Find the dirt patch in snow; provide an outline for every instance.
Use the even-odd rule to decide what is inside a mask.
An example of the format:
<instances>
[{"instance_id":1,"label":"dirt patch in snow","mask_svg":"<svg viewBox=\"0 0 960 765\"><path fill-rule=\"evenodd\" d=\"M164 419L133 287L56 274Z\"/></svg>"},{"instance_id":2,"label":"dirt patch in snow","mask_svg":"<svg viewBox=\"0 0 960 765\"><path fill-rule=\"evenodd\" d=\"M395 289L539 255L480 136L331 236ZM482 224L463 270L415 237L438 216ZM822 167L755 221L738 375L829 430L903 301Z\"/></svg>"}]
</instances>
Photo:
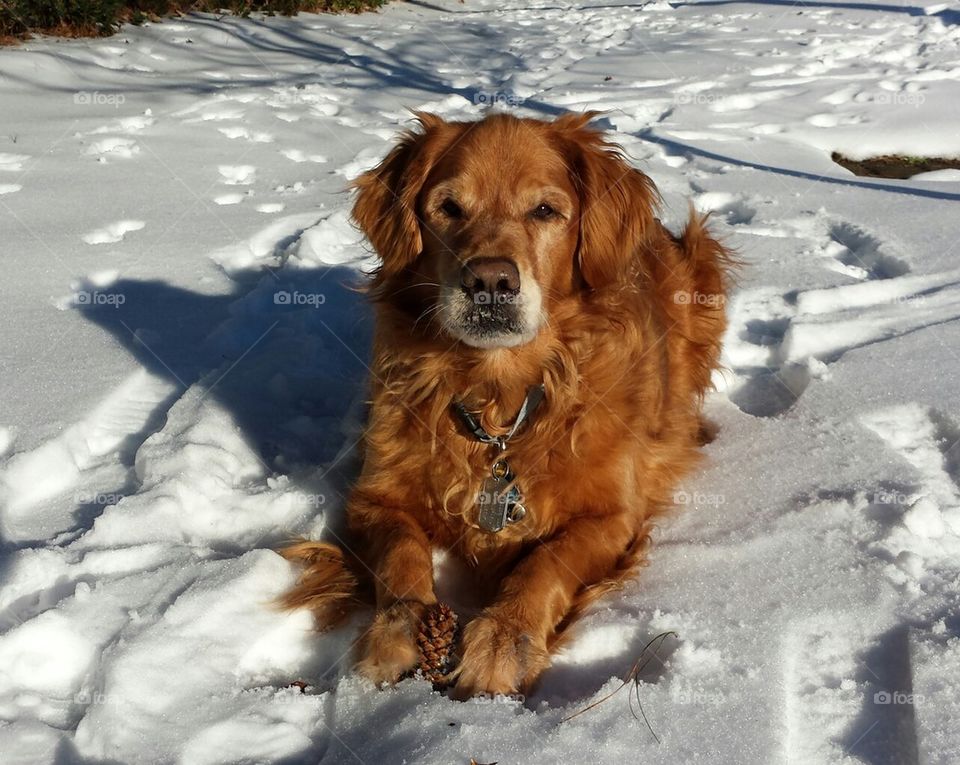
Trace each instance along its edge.
<instances>
[{"instance_id":1,"label":"dirt patch in snow","mask_svg":"<svg viewBox=\"0 0 960 765\"><path fill-rule=\"evenodd\" d=\"M830 159L858 176L887 178L892 179L907 179L922 173L951 169L960 169L960 158L930 157L918 157L898 155L885 155L858 160L852 159L838 152L833 152Z\"/></svg>"}]
</instances>

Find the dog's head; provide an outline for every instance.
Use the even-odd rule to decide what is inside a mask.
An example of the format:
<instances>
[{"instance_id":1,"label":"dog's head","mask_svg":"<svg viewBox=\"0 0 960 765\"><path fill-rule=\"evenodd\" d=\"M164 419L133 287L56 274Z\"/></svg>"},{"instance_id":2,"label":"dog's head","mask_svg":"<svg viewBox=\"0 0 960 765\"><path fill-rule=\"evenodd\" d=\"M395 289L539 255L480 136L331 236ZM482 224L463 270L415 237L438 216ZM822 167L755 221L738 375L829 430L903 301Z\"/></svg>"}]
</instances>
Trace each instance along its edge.
<instances>
[{"instance_id":1,"label":"dog's head","mask_svg":"<svg viewBox=\"0 0 960 765\"><path fill-rule=\"evenodd\" d=\"M551 123L496 114L478 122L447 122L434 115L418 114L419 129L406 133L380 165L358 178L354 218L383 260L375 278L375 295L396 302L470 346L488 348L515 346L531 341L550 318L551 307L584 291L597 290L636 279L638 244L652 221L656 192L648 178L628 165L602 134L585 126L594 114L564 116Z\"/></svg>"}]
</instances>

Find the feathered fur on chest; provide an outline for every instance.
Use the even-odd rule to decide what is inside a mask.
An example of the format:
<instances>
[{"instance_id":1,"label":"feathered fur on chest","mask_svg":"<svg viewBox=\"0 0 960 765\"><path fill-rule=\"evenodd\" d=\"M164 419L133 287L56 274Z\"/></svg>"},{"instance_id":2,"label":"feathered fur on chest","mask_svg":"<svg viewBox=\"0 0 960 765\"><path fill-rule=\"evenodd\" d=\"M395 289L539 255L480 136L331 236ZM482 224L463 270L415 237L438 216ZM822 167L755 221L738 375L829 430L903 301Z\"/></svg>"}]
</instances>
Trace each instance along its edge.
<instances>
[{"instance_id":1,"label":"feathered fur on chest","mask_svg":"<svg viewBox=\"0 0 960 765\"><path fill-rule=\"evenodd\" d=\"M574 515L609 502L632 503L649 433L658 438L666 386L666 354L659 340L662 321L650 320L644 303L621 296L613 305L582 306L523 347L476 351L460 345L448 346L409 333L409 318L384 306L379 314L372 367L373 407L366 436L366 456L359 491L412 515L439 545L481 549L546 538ZM529 391L539 387L544 395L530 411Z\"/></svg>"}]
</instances>

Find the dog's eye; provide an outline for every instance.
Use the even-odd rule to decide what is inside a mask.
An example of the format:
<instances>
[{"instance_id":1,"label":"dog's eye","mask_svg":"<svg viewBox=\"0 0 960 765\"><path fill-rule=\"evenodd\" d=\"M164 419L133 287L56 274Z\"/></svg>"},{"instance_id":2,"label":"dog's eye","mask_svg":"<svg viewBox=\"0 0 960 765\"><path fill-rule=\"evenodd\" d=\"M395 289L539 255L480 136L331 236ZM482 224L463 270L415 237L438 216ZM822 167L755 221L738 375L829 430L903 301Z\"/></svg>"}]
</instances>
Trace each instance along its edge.
<instances>
[{"instance_id":1,"label":"dog's eye","mask_svg":"<svg viewBox=\"0 0 960 765\"><path fill-rule=\"evenodd\" d=\"M443 214L452 219L459 219L464 216L463 209L454 201L448 198L441 204L439 209Z\"/></svg>"},{"instance_id":2,"label":"dog's eye","mask_svg":"<svg viewBox=\"0 0 960 765\"><path fill-rule=\"evenodd\" d=\"M532 217L542 220L550 219L558 215L555 209L545 203L540 203L531 213Z\"/></svg>"}]
</instances>

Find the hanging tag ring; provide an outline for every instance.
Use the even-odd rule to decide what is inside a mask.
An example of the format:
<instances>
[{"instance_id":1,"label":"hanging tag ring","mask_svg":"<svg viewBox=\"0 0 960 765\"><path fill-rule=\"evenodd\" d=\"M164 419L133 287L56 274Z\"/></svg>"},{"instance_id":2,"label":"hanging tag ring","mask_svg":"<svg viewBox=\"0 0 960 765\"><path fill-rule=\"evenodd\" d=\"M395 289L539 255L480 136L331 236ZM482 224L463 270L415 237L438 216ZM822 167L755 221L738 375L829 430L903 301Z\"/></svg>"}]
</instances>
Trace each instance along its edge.
<instances>
[{"instance_id":1,"label":"hanging tag ring","mask_svg":"<svg viewBox=\"0 0 960 765\"><path fill-rule=\"evenodd\" d=\"M527 509L523 503L523 497L505 454L509 441L540 404L545 396L545 386L539 385L528 389L527 395L513 424L505 435L492 436L483 427L478 416L468 411L462 402L453 402L453 409L468 431L480 442L498 448L498 452L490 468L490 477L483 481L477 499L479 528L491 533L497 533L509 524L521 522L527 515Z\"/></svg>"}]
</instances>

